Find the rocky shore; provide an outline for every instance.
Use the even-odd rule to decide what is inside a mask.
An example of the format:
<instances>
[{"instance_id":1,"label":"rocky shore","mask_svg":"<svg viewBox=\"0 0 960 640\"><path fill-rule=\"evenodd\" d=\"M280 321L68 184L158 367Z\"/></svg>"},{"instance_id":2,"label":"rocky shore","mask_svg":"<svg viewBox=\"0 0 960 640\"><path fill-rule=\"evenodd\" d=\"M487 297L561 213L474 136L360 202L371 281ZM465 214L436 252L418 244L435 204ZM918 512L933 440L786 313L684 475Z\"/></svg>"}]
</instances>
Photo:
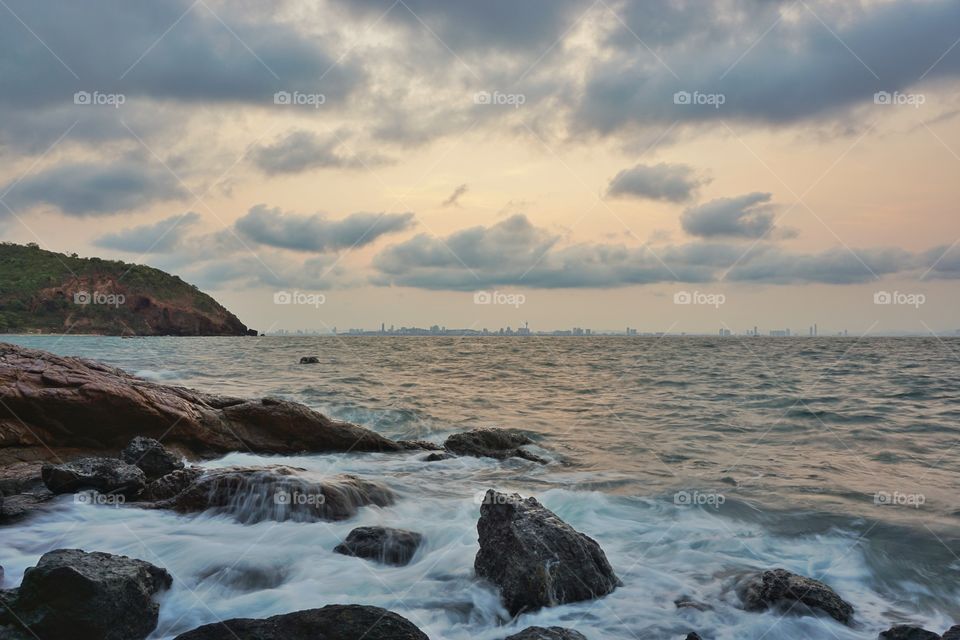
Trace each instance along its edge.
<instances>
[{"instance_id":1,"label":"rocky shore","mask_svg":"<svg viewBox=\"0 0 960 640\"><path fill-rule=\"evenodd\" d=\"M516 458L542 465L550 462L530 449L532 441L522 433L497 429L479 429L450 436L444 444L391 440L362 427L330 419L302 405L279 399L250 400L213 395L149 382L96 362L0 344L0 527L11 525L51 506L54 495L107 496L128 509L168 510L179 514L216 513L246 525L263 521L328 522L352 520L361 509L391 506L401 499L382 479L346 474L317 475L294 466L206 468L195 462L235 451L277 454L371 452L413 455L424 465L458 456ZM16 587L0 582L0 640L71 640L75 638L143 640L156 630L162 595L176 580L166 568L138 559L86 549L61 548L44 553ZM476 513L479 548L473 562L475 578L497 592L506 615L503 622L542 609L603 598L623 585L599 543L563 520L534 498L488 489ZM317 603L318 607L259 619L237 618L204 625L178 636L176 640L295 640L321 638L344 640L425 640L428 636L407 618L372 605ZM852 605L826 583L778 568L745 570L730 579L730 591L744 611L823 617L824 623L863 628ZM359 562L401 567L429 554L430 532L358 525L332 551ZM586 640L576 628L530 627L503 637L507 640ZM960 626L940 634L914 627L896 626L878 635L887 640L960 639ZM713 605L682 597L675 602L676 609L710 610ZM717 629L689 629L688 640L713 638Z\"/></svg>"}]
</instances>

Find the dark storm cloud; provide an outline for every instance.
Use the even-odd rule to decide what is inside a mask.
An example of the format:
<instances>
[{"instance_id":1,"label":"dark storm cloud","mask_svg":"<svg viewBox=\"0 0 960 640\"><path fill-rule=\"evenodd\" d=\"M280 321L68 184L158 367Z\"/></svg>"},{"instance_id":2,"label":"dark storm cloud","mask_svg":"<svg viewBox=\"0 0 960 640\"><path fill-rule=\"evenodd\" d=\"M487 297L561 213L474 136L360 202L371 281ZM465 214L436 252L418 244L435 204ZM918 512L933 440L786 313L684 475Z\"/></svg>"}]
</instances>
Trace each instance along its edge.
<instances>
[{"instance_id":1,"label":"dark storm cloud","mask_svg":"<svg viewBox=\"0 0 960 640\"><path fill-rule=\"evenodd\" d=\"M916 257L903 250L891 248L865 249L850 249L843 247L838 247L814 254L794 254L775 251L765 252L734 267L730 272L727 279L734 281L762 282L776 284L798 284L814 282L832 284L853 284L873 281L883 276L914 269L917 264Z\"/></svg>"},{"instance_id":2,"label":"dark storm cloud","mask_svg":"<svg viewBox=\"0 0 960 640\"><path fill-rule=\"evenodd\" d=\"M682 227L690 235L707 238L720 237L761 238L773 231L774 221L774 213L770 204L772 194L756 192L737 197L716 199L701 205L689 208L681 216Z\"/></svg>"},{"instance_id":3,"label":"dark storm cloud","mask_svg":"<svg viewBox=\"0 0 960 640\"><path fill-rule=\"evenodd\" d=\"M697 188L704 183L703 179L697 177L693 169L685 165L660 163L652 166L639 164L631 168L620 171L611 181L607 190L607 196L628 196L673 202L682 202L689 199Z\"/></svg>"},{"instance_id":4,"label":"dark storm cloud","mask_svg":"<svg viewBox=\"0 0 960 640\"><path fill-rule=\"evenodd\" d=\"M303 215L284 212L277 208L269 208L261 204L253 207L247 214L236 221L235 228L244 237L255 243L278 248L310 252L327 252L369 245L382 236L411 228L414 224L414 214L409 212L396 214L384 213L355 213L340 220L330 220L321 214Z\"/></svg>"},{"instance_id":5,"label":"dark storm cloud","mask_svg":"<svg viewBox=\"0 0 960 640\"><path fill-rule=\"evenodd\" d=\"M194 212L189 212L169 217L152 224L141 225L102 235L92 242L96 246L128 252L145 253L162 253L172 251L178 247L189 229L202 219L200 215Z\"/></svg>"},{"instance_id":6,"label":"dark storm cloud","mask_svg":"<svg viewBox=\"0 0 960 640\"><path fill-rule=\"evenodd\" d=\"M388 160L378 155L364 155L355 152L345 144L344 138L347 134L322 137L312 132L304 130L296 130L290 132L274 143L257 147L252 154L253 162L268 175L293 174L315 169L328 168L365 168L384 164Z\"/></svg>"},{"instance_id":7,"label":"dark storm cloud","mask_svg":"<svg viewBox=\"0 0 960 640\"><path fill-rule=\"evenodd\" d=\"M157 202L183 198L188 194L174 176L161 166L130 158L111 163L66 163L26 176L18 182L14 181L0 190L7 193L2 199L15 210L24 210L44 205L52 206L67 215L81 217L105 215L147 207Z\"/></svg>"}]
</instances>

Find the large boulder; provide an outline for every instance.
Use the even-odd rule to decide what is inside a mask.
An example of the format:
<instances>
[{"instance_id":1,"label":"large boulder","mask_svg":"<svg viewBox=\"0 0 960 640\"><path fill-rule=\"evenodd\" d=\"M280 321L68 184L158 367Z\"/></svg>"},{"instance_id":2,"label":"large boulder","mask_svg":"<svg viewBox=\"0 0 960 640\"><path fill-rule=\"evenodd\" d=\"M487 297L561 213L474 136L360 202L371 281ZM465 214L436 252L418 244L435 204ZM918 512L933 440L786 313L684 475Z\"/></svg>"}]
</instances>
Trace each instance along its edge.
<instances>
[{"instance_id":1,"label":"large boulder","mask_svg":"<svg viewBox=\"0 0 960 640\"><path fill-rule=\"evenodd\" d=\"M540 627L529 627L518 633L507 637L505 640L587 640L585 636L574 630L555 626L550 628Z\"/></svg>"},{"instance_id":2,"label":"large boulder","mask_svg":"<svg viewBox=\"0 0 960 640\"><path fill-rule=\"evenodd\" d=\"M377 607L354 605L331 605L318 609L312 609L274 616L264 619L233 619L206 625L177 636L174 640L429 640L427 636L406 619L392 612Z\"/></svg>"},{"instance_id":3,"label":"large boulder","mask_svg":"<svg viewBox=\"0 0 960 640\"><path fill-rule=\"evenodd\" d=\"M118 494L130 498L137 496L146 487L146 476L140 468L115 458L88 457L61 464L47 464L42 467L41 476L46 487L55 494L74 493L87 489L93 489L101 493Z\"/></svg>"},{"instance_id":4,"label":"large boulder","mask_svg":"<svg viewBox=\"0 0 960 640\"><path fill-rule=\"evenodd\" d=\"M121 453L120 457L125 462L141 469L149 480L157 479L184 467L183 461L177 456L163 447L161 443L155 439L136 436Z\"/></svg>"},{"instance_id":5,"label":"large boulder","mask_svg":"<svg viewBox=\"0 0 960 640\"><path fill-rule=\"evenodd\" d=\"M0 342L0 465L20 460L68 458L63 451L81 449L115 456L135 435L147 436L197 456L211 456L238 450L266 453L399 451L404 449L399 444L362 427L329 419L303 405L279 399L249 400L201 393L189 389L152 383L96 361L66 357Z\"/></svg>"},{"instance_id":6,"label":"large boulder","mask_svg":"<svg viewBox=\"0 0 960 640\"><path fill-rule=\"evenodd\" d=\"M941 640L941 636L937 633L931 632L919 627L908 625L897 625L879 634L879 640Z\"/></svg>"},{"instance_id":7,"label":"large boulder","mask_svg":"<svg viewBox=\"0 0 960 640\"><path fill-rule=\"evenodd\" d=\"M526 445L533 444L532 440L523 434L495 428L484 428L456 434L449 436L444 444L444 448L451 453L462 456L489 457L499 459L517 457L540 463L546 463L543 459L521 448Z\"/></svg>"},{"instance_id":8,"label":"large boulder","mask_svg":"<svg viewBox=\"0 0 960 640\"><path fill-rule=\"evenodd\" d=\"M318 480L312 480L304 469L280 466L258 468L230 467L206 471L194 477L186 488L171 498L153 503L153 507L173 509L183 513L194 513L210 509L231 514L239 521L247 524L265 520L284 521L289 520L306 522L322 520L330 521L347 519L355 515L360 507L371 505L386 506L392 505L396 497L389 488L378 482L344 474Z\"/></svg>"},{"instance_id":9,"label":"large boulder","mask_svg":"<svg viewBox=\"0 0 960 640\"><path fill-rule=\"evenodd\" d=\"M358 527L351 531L344 542L335 547L334 551L341 554L374 560L387 564L402 566L409 564L424 537L419 533L407 530L383 527Z\"/></svg>"},{"instance_id":10,"label":"large boulder","mask_svg":"<svg viewBox=\"0 0 960 640\"><path fill-rule=\"evenodd\" d=\"M599 544L588 536L578 532L533 498L522 499L518 494L506 494L488 490L483 501L478 527L480 548L474 564L477 575L490 581L500 588L504 604L512 615L549 606L593 599L608 594L620 584Z\"/></svg>"},{"instance_id":11,"label":"large boulder","mask_svg":"<svg viewBox=\"0 0 960 640\"><path fill-rule=\"evenodd\" d=\"M785 608L799 613L821 611L843 624L850 625L855 609L827 585L819 581L795 574L784 569L775 569L746 575L737 586L737 592L746 611L762 611L772 608Z\"/></svg>"},{"instance_id":12,"label":"large boulder","mask_svg":"<svg viewBox=\"0 0 960 640\"><path fill-rule=\"evenodd\" d=\"M152 599L157 593L170 587L172 580L168 572L145 561L99 552L88 553L77 549L61 549L43 554L36 566L26 570L21 586L6 602L13 623L26 625L29 630L25 637L43 640L74 640L80 638L95 638L99 640L143 640L157 627L159 604Z\"/></svg>"}]
</instances>

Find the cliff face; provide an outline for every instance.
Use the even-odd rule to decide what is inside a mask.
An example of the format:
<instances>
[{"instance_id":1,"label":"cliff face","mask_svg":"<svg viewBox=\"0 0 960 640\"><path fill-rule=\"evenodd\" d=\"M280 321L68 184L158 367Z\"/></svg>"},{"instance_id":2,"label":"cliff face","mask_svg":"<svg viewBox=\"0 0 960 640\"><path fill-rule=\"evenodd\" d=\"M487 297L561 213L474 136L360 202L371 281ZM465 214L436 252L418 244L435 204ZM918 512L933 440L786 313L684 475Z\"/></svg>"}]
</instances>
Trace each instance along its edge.
<instances>
[{"instance_id":1,"label":"cliff face","mask_svg":"<svg viewBox=\"0 0 960 640\"><path fill-rule=\"evenodd\" d=\"M240 320L212 298L178 277L150 267L94 258L82 258L42 250L33 245L0 244L0 333L92 333L110 335L247 335L248 329Z\"/></svg>"}]
</instances>

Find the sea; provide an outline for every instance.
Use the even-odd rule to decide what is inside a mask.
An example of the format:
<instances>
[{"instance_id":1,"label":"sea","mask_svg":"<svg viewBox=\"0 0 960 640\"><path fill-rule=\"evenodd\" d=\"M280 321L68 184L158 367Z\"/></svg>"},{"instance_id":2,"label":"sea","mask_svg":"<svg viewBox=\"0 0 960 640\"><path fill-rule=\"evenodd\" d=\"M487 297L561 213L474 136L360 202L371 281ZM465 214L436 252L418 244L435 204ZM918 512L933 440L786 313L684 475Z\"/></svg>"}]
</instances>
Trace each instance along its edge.
<instances>
[{"instance_id":1,"label":"sea","mask_svg":"<svg viewBox=\"0 0 960 640\"><path fill-rule=\"evenodd\" d=\"M400 497L392 507L363 507L355 518L340 522L261 522L244 525L231 513L179 514L58 497L48 511L2 531L3 588L13 588L44 552L63 547L124 554L165 567L174 578L172 589L160 596L160 623L151 638L168 639L198 626L235 617L262 617L337 603L379 605L406 617L434 640L497 640L532 625L573 627L592 640L681 638L695 630L706 640L874 639L893 624L912 623L941 633L960 618L960 340L933 338L483 337L374 337L146 338L7 336L3 340L60 354L97 359L156 382L243 397L280 396L395 438L442 441L452 433L492 426L520 430L536 441L532 449L549 463L471 458L424 462L424 453L269 456L239 452L201 463L206 467L293 465L321 477L345 472L383 481ZM605 598L539 610L510 620L493 588L474 577L480 497L488 487L535 497L571 525L599 542L623 585ZM826 582L855 607L855 625L848 628L826 617L743 612L732 586L744 572L780 567ZM352 528L367 524L421 531L426 541L406 567L385 566L332 552ZM677 599L690 599L706 606L677 608ZM318 356L319 364L299 365L301 356Z\"/></svg>"}]
</instances>

